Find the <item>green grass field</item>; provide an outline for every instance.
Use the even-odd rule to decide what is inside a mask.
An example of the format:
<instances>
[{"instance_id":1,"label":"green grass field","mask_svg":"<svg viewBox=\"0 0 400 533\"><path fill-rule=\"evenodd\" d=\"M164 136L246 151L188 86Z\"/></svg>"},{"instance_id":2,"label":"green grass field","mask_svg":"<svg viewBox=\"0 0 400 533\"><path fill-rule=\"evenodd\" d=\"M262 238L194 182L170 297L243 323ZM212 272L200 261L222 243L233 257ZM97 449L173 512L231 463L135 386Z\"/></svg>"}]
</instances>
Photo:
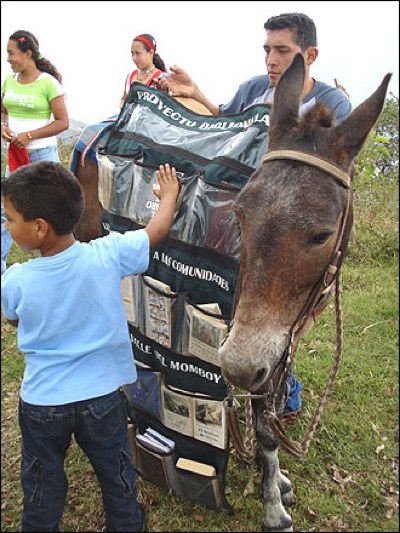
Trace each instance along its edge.
<instances>
[{"instance_id":1,"label":"green grass field","mask_svg":"<svg viewBox=\"0 0 400 533\"><path fill-rule=\"evenodd\" d=\"M371 196L369 191L359 192L356 201L356 240L351 245L343 270L343 351L342 362L325 411L314 435L307 455L301 461L280 451L280 464L283 471L292 481L296 503L291 509L295 531L397 532L399 528L398 517L399 412L398 393L398 192L396 184L384 184L380 193ZM162 532L227 531L231 532L260 531L263 517L258 472L244 467L236 452L232 448L226 476L226 496L234 511L233 517L178 498L138 476L139 498L148 509L148 530ZM19 531L22 503L22 493L19 480L20 438L17 417L17 402L24 366L24 357L17 349L16 330L6 323L2 316L2 453L1 457L2 497L1 532ZM301 441L324 389L335 356L336 334L334 309L332 303L317 320L314 328L300 343L294 362L294 374L303 384L301 415L286 427L291 439ZM61 525L61 531L105 531L100 491L96 479L86 458L74 442L69 451L65 465L69 481L68 499ZM23 254L14 243L8 263L25 261L36 254ZM254 493L243 496L250 475L254 475Z\"/></svg>"}]
</instances>

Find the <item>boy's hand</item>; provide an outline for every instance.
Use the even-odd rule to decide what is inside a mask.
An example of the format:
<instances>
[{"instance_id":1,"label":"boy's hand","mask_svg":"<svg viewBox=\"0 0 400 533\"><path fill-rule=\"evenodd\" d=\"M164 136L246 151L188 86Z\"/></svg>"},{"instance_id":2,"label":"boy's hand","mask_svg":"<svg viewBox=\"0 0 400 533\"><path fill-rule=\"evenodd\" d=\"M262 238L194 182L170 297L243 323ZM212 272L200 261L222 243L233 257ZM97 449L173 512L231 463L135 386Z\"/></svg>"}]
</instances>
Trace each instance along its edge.
<instances>
[{"instance_id":1,"label":"boy's hand","mask_svg":"<svg viewBox=\"0 0 400 533\"><path fill-rule=\"evenodd\" d=\"M150 248L152 248L160 243L167 237L173 222L173 218L177 207L176 202L179 190L179 184L176 173L176 169L168 164L160 166L157 172L158 184L153 189L154 194L161 200L157 211L150 221L145 229L148 234L150 243Z\"/></svg>"},{"instance_id":2,"label":"boy's hand","mask_svg":"<svg viewBox=\"0 0 400 533\"><path fill-rule=\"evenodd\" d=\"M154 194L161 200L167 196L173 196L175 201L177 197L179 192L179 183L177 177L176 169L173 166L172 169L168 163L165 166L160 164L159 169L156 173L158 181L158 183L154 185L153 190Z\"/></svg>"}]
</instances>

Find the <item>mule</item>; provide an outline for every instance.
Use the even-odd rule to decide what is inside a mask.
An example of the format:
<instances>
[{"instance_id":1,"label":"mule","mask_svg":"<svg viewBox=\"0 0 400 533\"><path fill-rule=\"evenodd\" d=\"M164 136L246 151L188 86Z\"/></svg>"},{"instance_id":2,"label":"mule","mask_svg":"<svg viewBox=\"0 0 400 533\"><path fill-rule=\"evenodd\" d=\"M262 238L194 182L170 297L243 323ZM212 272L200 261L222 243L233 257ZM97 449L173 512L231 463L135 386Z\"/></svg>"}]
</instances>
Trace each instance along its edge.
<instances>
[{"instance_id":1,"label":"mule","mask_svg":"<svg viewBox=\"0 0 400 533\"><path fill-rule=\"evenodd\" d=\"M280 472L278 454L281 441L277 430L284 406L286 379L299 339L313 326L316 315L324 310L335 288L346 251L353 222L352 178L354 173L353 162L382 110L391 74L387 74L378 89L340 124L335 125L331 111L319 104L300 119L299 110L304 77L304 59L299 53L276 86L270 125L268 150L262 163L239 194L234 204L241 235L240 273L232 327L220 350L223 376L227 382L251 393L257 445L257 462L262 475L262 497L264 509L262 531L293 531L292 518L285 508L293 505L293 492L290 480Z\"/></svg>"}]
</instances>

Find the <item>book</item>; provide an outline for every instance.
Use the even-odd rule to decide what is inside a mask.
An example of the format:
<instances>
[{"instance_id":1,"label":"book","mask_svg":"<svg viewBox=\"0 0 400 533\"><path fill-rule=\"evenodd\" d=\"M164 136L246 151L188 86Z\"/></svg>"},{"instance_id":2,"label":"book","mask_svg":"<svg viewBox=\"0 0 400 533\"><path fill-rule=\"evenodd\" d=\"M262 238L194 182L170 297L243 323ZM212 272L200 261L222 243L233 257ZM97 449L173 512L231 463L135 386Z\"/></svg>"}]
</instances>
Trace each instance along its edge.
<instances>
[{"instance_id":1,"label":"book","mask_svg":"<svg viewBox=\"0 0 400 533\"><path fill-rule=\"evenodd\" d=\"M144 305L146 317L145 322L145 331L147 336L162 345L171 348L172 338L173 308L173 298L178 295L172 291L169 285L149 276L143 276Z\"/></svg>"},{"instance_id":2,"label":"book","mask_svg":"<svg viewBox=\"0 0 400 533\"><path fill-rule=\"evenodd\" d=\"M140 475L163 488L170 488L173 483L175 474L174 457L173 452L162 454L155 452L146 447L138 440L137 442L138 471Z\"/></svg>"},{"instance_id":3,"label":"book","mask_svg":"<svg viewBox=\"0 0 400 533\"><path fill-rule=\"evenodd\" d=\"M177 471L180 469L188 473L192 473L198 476L202 476L210 479L208 483L200 478L196 484L192 478L190 484L180 476L180 485L178 495L191 501L200 502L212 508L220 508L222 504L222 497L223 489L221 485L221 479L217 477L216 467L208 464L181 457L176 462Z\"/></svg>"},{"instance_id":4,"label":"book","mask_svg":"<svg viewBox=\"0 0 400 533\"><path fill-rule=\"evenodd\" d=\"M136 305L134 285L134 280L135 276L127 276L121 280L120 285L121 294L123 301L127 320L135 326L137 321L136 312Z\"/></svg>"},{"instance_id":5,"label":"book","mask_svg":"<svg viewBox=\"0 0 400 533\"><path fill-rule=\"evenodd\" d=\"M196 440L202 441L219 448L224 449L227 445L227 436L228 432L227 428L226 413L223 403L224 402L202 397L193 397L194 411L193 435Z\"/></svg>"},{"instance_id":6,"label":"book","mask_svg":"<svg viewBox=\"0 0 400 533\"><path fill-rule=\"evenodd\" d=\"M175 442L172 440L168 438L152 428L150 428L150 427L146 429L145 434L146 435L153 438L157 440L166 446L170 448L171 451L175 449Z\"/></svg>"},{"instance_id":7,"label":"book","mask_svg":"<svg viewBox=\"0 0 400 533\"><path fill-rule=\"evenodd\" d=\"M225 449L227 445L228 435L226 413L222 401L214 400L203 395L191 395L183 394L177 389L173 390L161 383L161 399L160 408L161 420L164 425L170 429L204 442L221 449Z\"/></svg>"},{"instance_id":8,"label":"book","mask_svg":"<svg viewBox=\"0 0 400 533\"><path fill-rule=\"evenodd\" d=\"M216 470L214 466L185 458L180 457L176 463L176 467L181 469L199 474L204 476L211 477L216 475Z\"/></svg>"},{"instance_id":9,"label":"book","mask_svg":"<svg viewBox=\"0 0 400 533\"><path fill-rule=\"evenodd\" d=\"M215 314L221 314L221 310L220 305L216 302L211 303L199 304L196 306L210 313Z\"/></svg>"},{"instance_id":10,"label":"book","mask_svg":"<svg viewBox=\"0 0 400 533\"><path fill-rule=\"evenodd\" d=\"M189 314L190 319L188 349L189 354L199 357L201 359L221 367L221 359L219 355L219 349L224 339L228 332L228 324L222 319L208 315L198 309L194 308ZM208 309L203 307L204 311Z\"/></svg>"},{"instance_id":11,"label":"book","mask_svg":"<svg viewBox=\"0 0 400 533\"><path fill-rule=\"evenodd\" d=\"M167 454L172 451L170 447L166 445L146 434L142 434L138 433L136 436L136 440L142 444L146 448L154 452L161 454Z\"/></svg>"},{"instance_id":12,"label":"book","mask_svg":"<svg viewBox=\"0 0 400 533\"><path fill-rule=\"evenodd\" d=\"M168 388L161 382L161 407L160 411L161 416L161 420L165 426L187 436L193 436L193 406L191 397L173 391Z\"/></svg>"}]
</instances>

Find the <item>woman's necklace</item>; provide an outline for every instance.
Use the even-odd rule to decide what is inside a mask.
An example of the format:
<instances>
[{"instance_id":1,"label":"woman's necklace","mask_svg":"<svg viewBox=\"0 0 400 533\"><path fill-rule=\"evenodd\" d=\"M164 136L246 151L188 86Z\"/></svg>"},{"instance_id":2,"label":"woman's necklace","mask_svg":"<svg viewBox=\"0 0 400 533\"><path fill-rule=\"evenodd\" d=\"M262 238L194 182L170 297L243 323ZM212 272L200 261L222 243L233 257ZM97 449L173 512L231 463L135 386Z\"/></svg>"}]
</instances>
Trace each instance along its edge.
<instances>
[{"instance_id":1,"label":"woman's necklace","mask_svg":"<svg viewBox=\"0 0 400 533\"><path fill-rule=\"evenodd\" d=\"M147 69L139 69L137 75L137 79L140 81L146 79L149 74L155 69L155 65L151 68L146 70Z\"/></svg>"}]
</instances>

